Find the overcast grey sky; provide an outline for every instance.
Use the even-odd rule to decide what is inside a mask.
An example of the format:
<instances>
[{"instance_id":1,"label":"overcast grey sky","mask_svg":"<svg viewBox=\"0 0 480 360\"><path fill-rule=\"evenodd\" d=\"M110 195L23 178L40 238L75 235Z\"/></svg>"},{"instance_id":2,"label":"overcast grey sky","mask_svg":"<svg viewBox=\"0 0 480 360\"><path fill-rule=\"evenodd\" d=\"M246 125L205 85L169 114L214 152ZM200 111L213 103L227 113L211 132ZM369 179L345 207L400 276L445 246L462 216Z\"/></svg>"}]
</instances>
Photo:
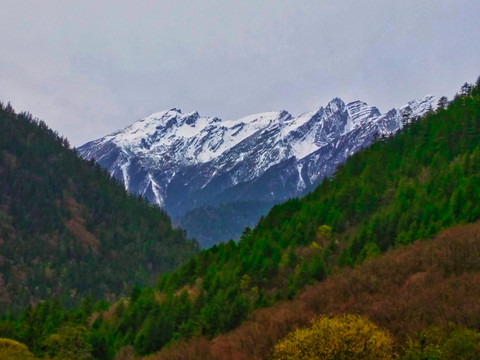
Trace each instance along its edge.
<instances>
[{"instance_id":1,"label":"overcast grey sky","mask_svg":"<svg viewBox=\"0 0 480 360\"><path fill-rule=\"evenodd\" d=\"M232 119L258 112L286 109L295 115L324 105L336 95L347 101L361 99L385 111L427 94L452 96L465 81L474 82L480 73L480 0L244 0L136 1L2 0L0 28L0 101L10 101L17 111L27 110L66 137L77 146L123 127L151 113L174 107L187 111L197 110L203 115Z\"/></svg>"}]
</instances>

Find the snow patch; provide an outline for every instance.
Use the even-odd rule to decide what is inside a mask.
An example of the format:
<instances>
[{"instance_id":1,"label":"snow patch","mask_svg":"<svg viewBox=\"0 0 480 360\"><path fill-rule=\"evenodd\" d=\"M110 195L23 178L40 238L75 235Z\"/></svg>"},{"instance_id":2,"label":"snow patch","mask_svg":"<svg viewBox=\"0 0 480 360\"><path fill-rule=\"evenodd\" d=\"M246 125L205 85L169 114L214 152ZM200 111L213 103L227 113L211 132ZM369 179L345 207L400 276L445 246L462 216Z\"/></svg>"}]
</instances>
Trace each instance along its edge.
<instances>
[{"instance_id":1,"label":"snow patch","mask_svg":"<svg viewBox=\"0 0 480 360\"><path fill-rule=\"evenodd\" d=\"M299 163L297 165L298 177L299 179L297 185L297 190L300 191L304 190L306 187L305 181L304 180L302 176L302 174L303 164Z\"/></svg>"},{"instance_id":2,"label":"snow patch","mask_svg":"<svg viewBox=\"0 0 480 360\"><path fill-rule=\"evenodd\" d=\"M149 182L151 185L152 190L154 194L155 202L155 203L161 207L163 207L164 204L163 197L162 197L160 192L161 188L155 181L150 173L148 173L148 176Z\"/></svg>"},{"instance_id":3,"label":"snow patch","mask_svg":"<svg viewBox=\"0 0 480 360\"><path fill-rule=\"evenodd\" d=\"M130 183L130 176L128 170L129 164L130 166L130 161L128 161L126 162L120 166L121 172L122 170L122 175L124 183L125 189L129 189Z\"/></svg>"}]
</instances>

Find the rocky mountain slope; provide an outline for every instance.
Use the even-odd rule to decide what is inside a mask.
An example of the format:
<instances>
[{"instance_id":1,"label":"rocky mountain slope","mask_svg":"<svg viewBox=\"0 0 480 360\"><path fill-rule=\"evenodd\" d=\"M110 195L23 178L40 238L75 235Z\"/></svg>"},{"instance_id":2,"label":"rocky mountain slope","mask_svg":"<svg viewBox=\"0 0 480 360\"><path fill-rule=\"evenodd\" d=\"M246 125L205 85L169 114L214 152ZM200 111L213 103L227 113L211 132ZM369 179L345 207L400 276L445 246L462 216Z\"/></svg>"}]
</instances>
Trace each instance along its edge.
<instances>
[{"instance_id":1,"label":"rocky mountain slope","mask_svg":"<svg viewBox=\"0 0 480 360\"><path fill-rule=\"evenodd\" d=\"M191 210L206 206L218 206L241 201L260 201L271 205L302 194L316 186L324 177L329 175L352 154L367 146L377 137L387 136L401 129L406 120L422 116L430 109L435 108L436 100L435 96L427 96L382 114L377 108L360 101L346 103L337 97L324 106L296 117L285 111L260 113L235 120L224 121L216 117L201 117L198 112L182 113L178 108L153 114L119 131L81 146L78 150L83 158L95 160L113 176L121 181L130 192L140 194L151 202L163 207L172 217L181 217ZM257 221L259 215L252 209Z\"/></svg>"}]
</instances>

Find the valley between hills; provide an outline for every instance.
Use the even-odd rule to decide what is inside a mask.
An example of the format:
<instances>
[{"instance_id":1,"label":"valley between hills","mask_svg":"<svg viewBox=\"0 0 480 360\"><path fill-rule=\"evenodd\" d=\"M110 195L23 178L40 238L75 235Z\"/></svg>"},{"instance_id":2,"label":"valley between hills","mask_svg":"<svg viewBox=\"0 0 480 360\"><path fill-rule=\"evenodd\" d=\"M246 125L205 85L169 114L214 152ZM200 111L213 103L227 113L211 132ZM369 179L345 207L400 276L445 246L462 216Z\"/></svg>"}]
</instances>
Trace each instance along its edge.
<instances>
[{"instance_id":1,"label":"valley between hills","mask_svg":"<svg viewBox=\"0 0 480 360\"><path fill-rule=\"evenodd\" d=\"M6 359L89 359L114 360L151 359L312 359L304 354L323 354L325 359L349 358L356 359L476 359L480 353L480 172L480 77L474 84L465 83L452 101L442 97L420 114L397 111L391 114L398 127L383 134L366 120L358 129L371 129L367 140L320 178L291 196L287 193L255 225L245 228L237 241L225 241L203 249L181 229L173 225L167 211L149 203L148 198L126 192L125 181L100 161L84 160L65 138L28 113L16 113L10 104L0 106L0 356ZM316 134L325 134L325 124L331 124L343 137L352 117L351 105L335 100L320 111ZM173 110L155 118L165 119L164 128L211 121L215 127L216 121ZM282 112L268 119L269 127L250 135L275 137L291 119ZM101 145L110 148L114 164L123 151L104 140ZM262 183L253 181L245 192L264 189ZM294 164L296 184L305 176ZM289 167L288 155L278 174ZM258 205L246 202L242 211ZM266 153L258 145L256 153Z\"/></svg>"}]
</instances>

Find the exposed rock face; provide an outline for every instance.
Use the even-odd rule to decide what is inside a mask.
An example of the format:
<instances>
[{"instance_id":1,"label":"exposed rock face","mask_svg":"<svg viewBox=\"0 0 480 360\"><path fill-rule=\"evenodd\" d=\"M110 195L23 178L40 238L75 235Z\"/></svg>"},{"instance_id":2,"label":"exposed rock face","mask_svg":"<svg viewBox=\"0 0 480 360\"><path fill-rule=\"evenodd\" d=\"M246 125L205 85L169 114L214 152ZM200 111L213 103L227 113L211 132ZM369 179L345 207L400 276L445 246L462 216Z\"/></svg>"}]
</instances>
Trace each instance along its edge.
<instances>
[{"instance_id":1,"label":"exposed rock face","mask_svg":"<svg viewBox=\"0 0 480 360\"><path fill-rule=\"evenodd\" d=\"M335 98L325 106L296 117L285 111L260 113L235 120L224 121L216 117L202 117L196 112L184 114L177 108L153 114L119 131L81 146L78 150L85 159L93 159L122 182L130 192L140 194L163 208L174 217L178 217L193 209L203 206L223 204L234 201L261 201L277 203L302 194L320 182L323 177L331 175L337 166L358 150L369 145L376 136L387 136L401 129L406 117L413 118L423 115L436 104L435 96L427 96L422 99L412 101L399 109L393 109L382 115L377 108L360 101L345 104L341 99Z\"/></svg>"}]
</instances>

